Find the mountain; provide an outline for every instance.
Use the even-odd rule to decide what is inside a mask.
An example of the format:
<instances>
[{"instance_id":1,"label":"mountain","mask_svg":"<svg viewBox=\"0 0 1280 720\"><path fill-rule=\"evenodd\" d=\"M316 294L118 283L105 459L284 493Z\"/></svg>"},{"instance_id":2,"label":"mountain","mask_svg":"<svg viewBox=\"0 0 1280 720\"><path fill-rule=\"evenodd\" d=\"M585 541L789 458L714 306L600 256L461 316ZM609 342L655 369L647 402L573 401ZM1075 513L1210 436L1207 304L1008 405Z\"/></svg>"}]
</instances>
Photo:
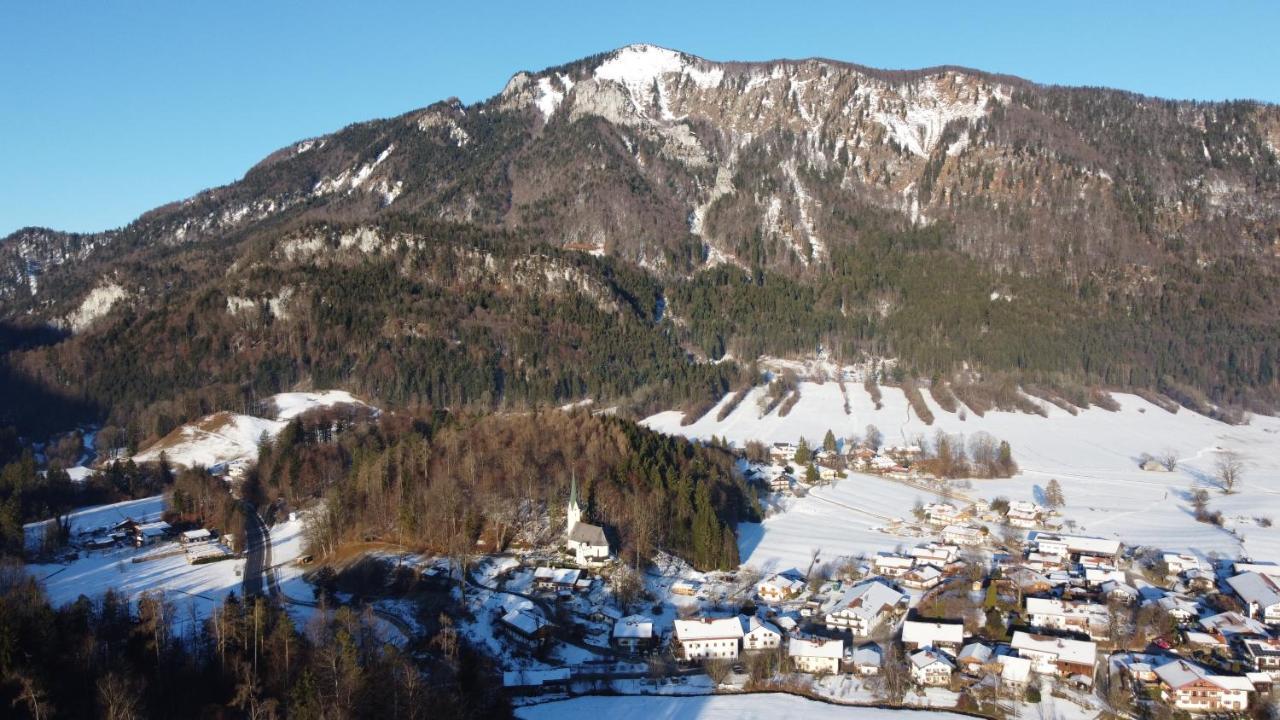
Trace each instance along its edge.
<instances>
[{"instance_id":1,"label":"mountain","mask_svg":"<svg viewBox=\"0 0 1280 720\"><path fill-rule=\"evenodd\" d=\"M239 181L151 211L122 229L84 236L27 228L0 241L0 317L17 328L48 323L62 331L53 339L5 355L6 371L134 424L138 437L156 437L245 393L271 393L310 383L347 387L389 404L509 406L592 397L636 410L687 402L702 405L748 379L747 368L718 359L808 353L820 345L843 357L896 356L901 372L936 381L983 375L1061 387L1101 385L1159 390L1191 405L1275 408L1280 334L1280 107L1250 102L1171 102L1108 89L1052 87L963 68L885 71L821 59L756 63L714 62L655 46L635 45L535 73L518 72L498 95L470 106L451 100L290 145L263 159Z\"/></svg>"}]
</instances>

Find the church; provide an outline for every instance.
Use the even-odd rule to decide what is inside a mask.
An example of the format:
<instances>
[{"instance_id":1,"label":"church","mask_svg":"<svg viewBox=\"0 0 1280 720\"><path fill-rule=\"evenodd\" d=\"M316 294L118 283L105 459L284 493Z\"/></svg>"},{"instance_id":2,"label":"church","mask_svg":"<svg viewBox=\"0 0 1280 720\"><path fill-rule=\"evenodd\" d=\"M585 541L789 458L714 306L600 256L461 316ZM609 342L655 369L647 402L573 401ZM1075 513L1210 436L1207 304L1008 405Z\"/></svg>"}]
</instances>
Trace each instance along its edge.
<instances>
[{"instance_id":1,"label":"church","mask_svg":"<svg viewBox=\"0 0 1280 720\"><path fill-rule=\"evenodd\" d=\"M566 544L569 551L573 553L577 564L583 567L600 567L610 560L610 548L602 528L582 521L582 509L578 501L576 477L571 480L571 491L566 514Z\"/></svg>"}]
</instances>

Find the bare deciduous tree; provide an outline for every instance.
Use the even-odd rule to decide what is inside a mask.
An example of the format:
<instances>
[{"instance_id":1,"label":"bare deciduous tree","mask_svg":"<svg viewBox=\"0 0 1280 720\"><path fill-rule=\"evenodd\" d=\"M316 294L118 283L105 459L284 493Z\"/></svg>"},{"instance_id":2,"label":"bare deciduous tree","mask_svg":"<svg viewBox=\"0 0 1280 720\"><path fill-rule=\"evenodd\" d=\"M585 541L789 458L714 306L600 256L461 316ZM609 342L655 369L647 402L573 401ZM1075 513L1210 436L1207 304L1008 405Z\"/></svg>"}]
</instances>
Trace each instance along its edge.
<instances>
[{"instance_id":1,"label":"bare deciduous tree","mask_svg":"<svg viewBox=\"0 0 1280 720\"><path fill-rule=\"evenodd\" d=\"M1215 464L1215 474L1223 493L1228 494L1233 493L1241 483L1245 467L1244 457L1234 450L1225 450L1220 453Z\"/></svg>"}]
</instances>

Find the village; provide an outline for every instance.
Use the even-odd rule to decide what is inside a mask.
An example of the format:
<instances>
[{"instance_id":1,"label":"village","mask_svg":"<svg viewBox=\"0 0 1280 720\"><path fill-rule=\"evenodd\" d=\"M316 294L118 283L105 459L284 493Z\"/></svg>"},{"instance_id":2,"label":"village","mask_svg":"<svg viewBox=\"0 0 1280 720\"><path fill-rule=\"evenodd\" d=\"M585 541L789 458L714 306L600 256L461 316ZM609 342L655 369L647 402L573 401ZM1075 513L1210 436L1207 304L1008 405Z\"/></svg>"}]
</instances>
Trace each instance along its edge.
<instances>
[{"instance_id":1,"label":"village","mask_svg":"<svg viewBox=\"0 0 1280 720\"><path fill-rule=\"evenodd\" d=\"M1065 532L1061 513L1038 503L997 498L964 502L940 495L888 529L916 540L913 547L764 573L746 565L731 573L698 573L678 562L646 575L640 592L619 588L621 573L602 529L583 521L575 489L568 503L562 562L531 567L510 561L491 576L501 589L521 591L530 600L495 613L496 634L508 644L505 686L535 702L589 688L647 678L651 685L639 692L677 692L659 684L702 681L702 691L782 690L842 702L951 707L1000 716L1051 698L1092 716L1103 710L1127 714L1167 707L1194 713L1234 714L1268 700L1280 669L1280 564L1262 560L1204 558ZM819 473L794 473L796 445L772 445L768 462L743 464L744 472L768 495L803 494L809 484L858 477L836 467L821 449L806 452ZM909 482L927 482L910 467L918 447L854 448L840 465ZM585 670L549 650L568 637L614 665Z\"/></svg>"}]
</instances>

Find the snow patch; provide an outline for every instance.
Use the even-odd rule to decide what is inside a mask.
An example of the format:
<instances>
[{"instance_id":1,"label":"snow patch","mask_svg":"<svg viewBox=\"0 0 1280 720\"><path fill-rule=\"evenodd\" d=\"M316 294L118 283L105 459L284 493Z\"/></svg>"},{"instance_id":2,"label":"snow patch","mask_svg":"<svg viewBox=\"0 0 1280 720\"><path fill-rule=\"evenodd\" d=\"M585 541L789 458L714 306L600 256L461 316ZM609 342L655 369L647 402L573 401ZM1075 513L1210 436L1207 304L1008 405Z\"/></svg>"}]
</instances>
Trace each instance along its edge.
<instances>
[{"instance_id":1,"label":"snow patch","mask_svg":"<svg viewBox=\"0 0 1280 720\"><path fill-rule=\"evenodd\" d=\"M66 324L73 332L78 333L86 329L99 319L104 316L120 301L128 296L127 291L120 285L112 281L100 285L91 290L76 309L66 317Z\"/></svg>"}]
</instances>

